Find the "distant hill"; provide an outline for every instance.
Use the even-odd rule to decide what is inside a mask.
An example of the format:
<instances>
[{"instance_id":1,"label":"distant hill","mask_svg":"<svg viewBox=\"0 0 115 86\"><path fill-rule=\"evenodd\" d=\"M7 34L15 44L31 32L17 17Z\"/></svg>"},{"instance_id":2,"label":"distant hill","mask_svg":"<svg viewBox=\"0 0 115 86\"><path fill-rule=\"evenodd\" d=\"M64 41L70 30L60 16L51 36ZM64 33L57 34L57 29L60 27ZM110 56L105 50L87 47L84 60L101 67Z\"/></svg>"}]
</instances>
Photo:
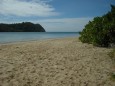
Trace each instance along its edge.
<instances>
[{"instance_id":1,"label":"distant hill","mask_svg":"<svg viewBox=\"0 0 115 86\"><path fill-rule=\"evenodd\" d=\"M8 24L0 23L0 32L45 32L45 29L39 24L34 24L30 22L22 22L22 23Z\"/></svg>"}]
</instances>

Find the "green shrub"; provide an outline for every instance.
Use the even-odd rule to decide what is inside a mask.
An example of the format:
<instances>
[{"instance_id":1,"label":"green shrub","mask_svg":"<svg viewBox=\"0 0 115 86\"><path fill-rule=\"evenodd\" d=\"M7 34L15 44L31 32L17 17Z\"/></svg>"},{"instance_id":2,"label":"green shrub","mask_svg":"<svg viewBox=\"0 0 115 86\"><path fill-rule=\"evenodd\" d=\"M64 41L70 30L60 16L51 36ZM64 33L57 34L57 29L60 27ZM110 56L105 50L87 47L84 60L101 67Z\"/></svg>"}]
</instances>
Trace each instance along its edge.
<instances>
[{"instance_id":1,"label":"green shrub","mask_svg":"<svg viewBox=\"0 0 115 86\"><path fill-rule=\"evenodd\" d=\"M92 20L94 21L89 21L89 23L88 23L80 34L81 36L78 38L84 43L90 43L96 46L108 47L111 43L115 44L115 6L111 5L111 12L109 12L105 15L104 15L101 17L96 17Z\"/></svg>"},{"instance_id":2,"label":"green shrub","mask_svg":"<svg viewBox=\"0 0 115 86\"><path fill-rule=\"evenodd\" d=\"M115 73L113 73L115 72L111 73L110 77L111 75L110 79L113 81L115 81Z\"/></svg>"}]
</instances>

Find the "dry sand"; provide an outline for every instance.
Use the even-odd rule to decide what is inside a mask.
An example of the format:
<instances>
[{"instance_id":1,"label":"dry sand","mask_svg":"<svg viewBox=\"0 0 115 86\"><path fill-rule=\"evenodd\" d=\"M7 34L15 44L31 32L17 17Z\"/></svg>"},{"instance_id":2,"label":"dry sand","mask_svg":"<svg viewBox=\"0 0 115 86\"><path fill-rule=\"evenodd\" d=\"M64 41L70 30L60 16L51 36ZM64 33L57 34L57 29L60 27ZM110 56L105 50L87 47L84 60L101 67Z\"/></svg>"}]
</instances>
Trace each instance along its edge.
<instances>
[{"instance_id":1,"label":"dry sand","mask_svg":"<svg viewBox=\"0 0 115 86\"><path fill-rule=\"evenodd\" d=\"M115 86L115 82L111 81L110 79L110 75L113 70L112 60L109 58L108 54L111 50L111 49L95 47L91 45L81 43L77 38L64 38L62 39L56 39L37 41L25 42L10 44L1 44L0 47L0 86Z\"/></svg>"}]
</instances>

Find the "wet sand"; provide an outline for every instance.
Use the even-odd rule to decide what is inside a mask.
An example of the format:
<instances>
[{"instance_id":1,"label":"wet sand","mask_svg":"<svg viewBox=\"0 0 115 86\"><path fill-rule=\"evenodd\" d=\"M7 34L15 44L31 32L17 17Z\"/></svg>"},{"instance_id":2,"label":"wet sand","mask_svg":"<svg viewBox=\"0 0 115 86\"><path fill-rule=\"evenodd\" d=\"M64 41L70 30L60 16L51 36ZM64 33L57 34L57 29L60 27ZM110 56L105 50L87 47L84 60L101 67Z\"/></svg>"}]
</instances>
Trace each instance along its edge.
<instances>
[{"instance_id":1,"label":"wet sand","mask_svg":"<svg viewBox=\"0 0 115 86\"><path fill-rule=\"evenodd\" d=\"M79 41L78 38L63 38L61 39L55 39L36 41L24 42L16 43L4 44L0 44L0 86L115 86L115 82L111 81L110 76L110 75L113 70L113 66L112 61L108 55L108 54L111 50L111 49L95 47L90 44L84 44Z\"/></svg>"}]
</instances>

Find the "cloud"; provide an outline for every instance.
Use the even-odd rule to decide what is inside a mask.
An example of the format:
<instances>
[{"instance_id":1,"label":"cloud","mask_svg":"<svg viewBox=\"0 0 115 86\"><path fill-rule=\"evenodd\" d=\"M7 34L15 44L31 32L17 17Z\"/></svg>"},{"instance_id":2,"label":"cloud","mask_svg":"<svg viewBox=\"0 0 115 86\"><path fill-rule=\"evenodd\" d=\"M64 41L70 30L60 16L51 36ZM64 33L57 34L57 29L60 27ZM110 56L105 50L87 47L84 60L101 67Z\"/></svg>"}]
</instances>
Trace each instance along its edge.
<instances>
[{"instance_id":1,"label":"cloud","mask_svg":"<svg viewBox=\"0 0 115 86\"><path fill-rule=\"evenodd\" d=\"M27 16L34 16L45 17L58 15L60 13L55 12L55 10L52 6L48 4L48 1L50 1L50 0L44 1L46 0L0 0L0 14L7 16L7 15L20 16L26 17Z\"/></svg>"},{"instance_id":2,"label":"cloud","mask_svg":"<svg viewBox=\"0 0 115 86\"><path fill-rule=\"evenodd\" d=\"M82 20L82 23L92 18L61 18L59 19L46 19L38 21L41 22L56 23L81 23Z\"/></svg>"},{"instance_id":3,"label":"cloud","mask_svg":"<svg viewBox=\"0 0 115 86\"><path fill-rule=\"evenodd\" d=\"M93 19L94 18L63 18L59 19L47 19L36 21L30 21L36 23L40 23L46 30L48 32L74 32L81 31L87 23Z\"/></svg>"}]
</instances>

